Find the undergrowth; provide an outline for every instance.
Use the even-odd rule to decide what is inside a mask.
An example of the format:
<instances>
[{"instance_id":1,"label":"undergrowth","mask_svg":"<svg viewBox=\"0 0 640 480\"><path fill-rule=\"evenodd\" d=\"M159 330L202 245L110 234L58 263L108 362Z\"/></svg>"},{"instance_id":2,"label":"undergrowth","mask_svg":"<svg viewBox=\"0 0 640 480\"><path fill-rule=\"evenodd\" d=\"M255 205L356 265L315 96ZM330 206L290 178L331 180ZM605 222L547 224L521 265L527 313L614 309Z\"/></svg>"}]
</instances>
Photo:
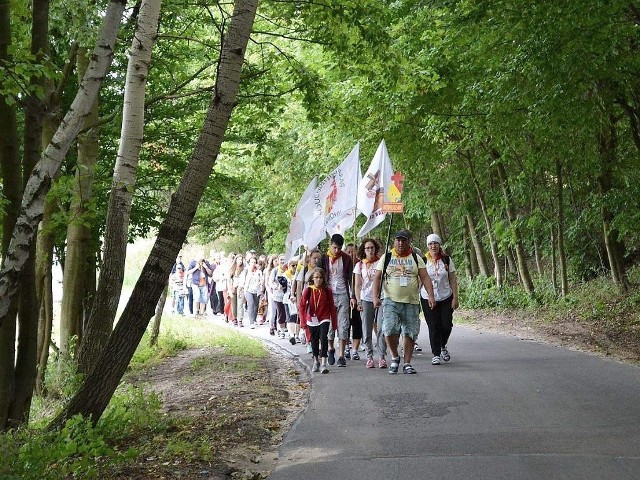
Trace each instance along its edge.
<instances>
[{"instance_id":1,"label":"undergrowth","mask_svg":"<svg viewBox=\"0 0 640 480\"><path fill-rule=\"evenodd\" d=\"M586 282L570 282L568 295L563 297L554 292L550 282L536 281L535 295L528 295L520 285L507 284L501 288L497 288L493 279L478 277L471 281L463 278L460 282L460 304L462 309L479 310L491 310L511 317L518 316L530 322L534 320L550 326L555 326L557 332L562 333L562 325L569 323L584 326L590 337L588 341L597 350L606 352L617 351L624 357L630 359L640 358L640 267L632 267L628 272L630 286L627 292L622 293L609 277L602 276Z\"/></svg>"},{"instance_id":2,"label":"undergrowth","mask_svg":"<svg viewBox=\"0 0 640 480\"><path fill-rule=\"evenodd\" d=\"M68 420L62 430L48 431L46 425L77 389L82 379L74 370L71 364L52 360L47 373L47 397L34 397L30 426L0 435L0 478L10 480L21 479L101 478L100 468L107 463L111 466L131 462L142 454L141 449L153 448L153 439L163 435L166 431L178 428L176 421L162 414L160 398L123 382L115 393L104 414L94 426L90 420L78 416ZM130 364L130 370L142 370L159 363L167 357L174 356L185 349L201 347L217 347L223 355L248 357L248 367L257 359L266 357L268 353L262 343L226 328L215 327L205 319L196 319L164 314L157 346L150 346L148 332L143 338ZM207 366L194 364L193 371Z\"/></svg>"},{"instance_id":3,"label":"undergrowth","mask_svg":"<svg viewBox=\"0 0 640 480\"><path fill-rule=\"evenodd\" d=\"M123 448L117 445L125 445L129 439L152 435L167 429L170 424L160 411L160 402L156 395L147 395L139 389L122 386L114 396L101 420L94 426L90 420L77 416L68 420L61 430L49 431L42 427L16 430L0 436L0 444L3 454L0 458L0 479L27 479L95 478L99 476L100 465L107 461L111 464L130 461L139 455L138 449L133 447Z\"/></svg>"}]
</instances>

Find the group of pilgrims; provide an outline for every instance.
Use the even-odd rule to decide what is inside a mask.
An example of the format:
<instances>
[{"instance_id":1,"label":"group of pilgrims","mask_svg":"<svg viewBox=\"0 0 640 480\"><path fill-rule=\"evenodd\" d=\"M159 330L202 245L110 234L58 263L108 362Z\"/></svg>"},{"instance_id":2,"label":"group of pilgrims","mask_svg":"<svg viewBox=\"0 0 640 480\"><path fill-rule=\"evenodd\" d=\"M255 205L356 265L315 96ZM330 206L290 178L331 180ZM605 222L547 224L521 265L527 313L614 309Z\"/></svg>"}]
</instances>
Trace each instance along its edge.
<instances>
[{"instance_id":1,"label":"group of pilgrims","mask_svg":"<svg viewBox=\"0 0 640 480\"><path fill-rule=\"evenodd\" d=\"M416 342L420 327L420 312L428 325L433 366L451 361L447 345L453 324L453 311L458 305L458 292L454 261L442 250L440 237L434 233L427 237L428 250L426 256L412 243L411 232L401 229L395 235L393 248L385 253L380 240L366 237L358 244L346 242L341 234L332 234L327 252L314 247L288 259L285 254L265 255L252 250L245 253L210 252L209 259L202 252L185 264L179 254L173 267L170 279L171 311L180 315L205 316L209 311L235 327L269 328L269 334L294 344L302 343L313 358L312 372L329 373L329 366L346 367L348 362L359 362L363 354L365 367L387 369L391 373L398 373L400 364L399 346L402 341L403 373L417 373L411 364L412 352L423 350Z\"/></svg>"}]
</instances>

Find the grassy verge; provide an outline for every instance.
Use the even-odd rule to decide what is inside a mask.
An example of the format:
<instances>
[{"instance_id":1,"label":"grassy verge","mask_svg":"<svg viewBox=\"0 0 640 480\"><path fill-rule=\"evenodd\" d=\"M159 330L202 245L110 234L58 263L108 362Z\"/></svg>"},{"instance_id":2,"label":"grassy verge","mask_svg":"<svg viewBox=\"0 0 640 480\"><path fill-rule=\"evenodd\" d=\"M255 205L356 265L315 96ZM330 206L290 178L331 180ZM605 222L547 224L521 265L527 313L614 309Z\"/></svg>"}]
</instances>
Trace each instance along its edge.
<instances>
[{"instance_id":1,"label":"grassy verge","mask_svg":"<svg viewBox=\"0 0 640 480\"><path fill-rule=\"evenodd\" d=\"M79 379L60 373L60 367L52 365L49 383L49 397L35 399L31 426L0 436L0 478L7 479L112 478L109 473L117 469L123 472L141 458L158 457L159 450L171 461L176 458L184 458L186 450L206 461L210 451L206 442L192 439L187 446L179 435L169 435L170 432L188 432L190 428L189 421L168 416L164 413L158 395L124 382L118 388L104 415L96 425L80 418L70 419L62 430L48 433L43 427L79 383ZM196 378L201 371L215 368L223 373L231 358L235 369L246 373L255 371L260 359L267 357L268 352L260 341L248 338L224 327L215 326L205 320L164 315L158 346L150 348L147 334L143 339L130 365L132 375L143 374L154 366L184 350L198 347L209 348L211 355L199 357L189 364L188 370Z\"/></svg>"},{"instance_id":2,"label":"grassy verge","mask_svg":"<svg viewBox=\"0 0 640 480\"><path fill-rule=\"evenodd\" d=\"M461 306L474 312L459 316L460 320L479 324L490 315L499 315L508 320L502 322L536 331L547 337L555 337L561 343L635 362L640 362L640 268L636 267L628 271L631 286L628 292L621 293L608 277L600 277L588 282L571 284L569 295L563 298L555 296L547 284L536 285L536 296L530 297L519 286L508 286L498 289L487 279L477 279L473 282L464 282L461 286Z\"/></svg>"}]
</instances>

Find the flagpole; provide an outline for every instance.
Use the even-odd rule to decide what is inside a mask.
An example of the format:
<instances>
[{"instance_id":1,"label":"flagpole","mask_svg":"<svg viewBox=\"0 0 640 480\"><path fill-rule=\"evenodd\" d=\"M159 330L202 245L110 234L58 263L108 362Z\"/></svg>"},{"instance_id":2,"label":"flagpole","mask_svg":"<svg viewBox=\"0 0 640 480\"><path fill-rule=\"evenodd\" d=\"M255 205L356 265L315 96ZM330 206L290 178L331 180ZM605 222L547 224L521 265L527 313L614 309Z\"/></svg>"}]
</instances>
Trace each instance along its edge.
<instances>
[{"instance_id":1,"label":"flagpole","mask_svg":"<svg viewBox=\"0 0 640 480\"><path fill-rule=\"evenodd\" d=\"M385 254L388 250L391 234L391 231L393 223L394 215L394 213L391 213L390 216L390 220L388 230L385 247Z\"/></svg>"},{"instance_id":2,"label":"flagpole","mask_svg":"<svg viewBox=\"0 0 640 480\"><path fill-rule=\"evenodd\" d=\"M355 274L354 269L355 265L355 261L357 254L357 239L356 224L355 220L358 214L358 195L361 179L362 181L360 174L356 178L356 188L355 192L356 196L356 203L354 207L354 221L352 225L353 235L353 253L352 257L351 286L351 292L348 292L350 296L349 305L349 317L351 322L353 315L353 309L351 306L351 298L355 298ZM360 155L358 155L358 163L360 163ZM361 171L361 165L359 165L360 173ZM360 144L359 140L357 143Z\"/></svg>"}]
</instances>

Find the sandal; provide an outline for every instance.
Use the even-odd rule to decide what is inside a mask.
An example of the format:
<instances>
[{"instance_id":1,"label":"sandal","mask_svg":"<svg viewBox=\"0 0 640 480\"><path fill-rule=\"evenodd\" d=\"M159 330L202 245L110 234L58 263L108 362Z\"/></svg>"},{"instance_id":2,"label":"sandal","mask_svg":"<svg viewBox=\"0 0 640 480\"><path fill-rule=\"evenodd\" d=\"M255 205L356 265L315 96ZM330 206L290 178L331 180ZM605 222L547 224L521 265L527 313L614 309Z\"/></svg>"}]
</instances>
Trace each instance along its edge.
<instances>
[{"instance_id":1,"label":"sandal","mask_svg":"<svg viewBox=\"0 0 640 480\"><path fill-rule=\"evenodd\" d=\"M403 373L406 374L415 374L418 372L409 364L404 364L403 369Z\"/></svg>"}]
</instances>

